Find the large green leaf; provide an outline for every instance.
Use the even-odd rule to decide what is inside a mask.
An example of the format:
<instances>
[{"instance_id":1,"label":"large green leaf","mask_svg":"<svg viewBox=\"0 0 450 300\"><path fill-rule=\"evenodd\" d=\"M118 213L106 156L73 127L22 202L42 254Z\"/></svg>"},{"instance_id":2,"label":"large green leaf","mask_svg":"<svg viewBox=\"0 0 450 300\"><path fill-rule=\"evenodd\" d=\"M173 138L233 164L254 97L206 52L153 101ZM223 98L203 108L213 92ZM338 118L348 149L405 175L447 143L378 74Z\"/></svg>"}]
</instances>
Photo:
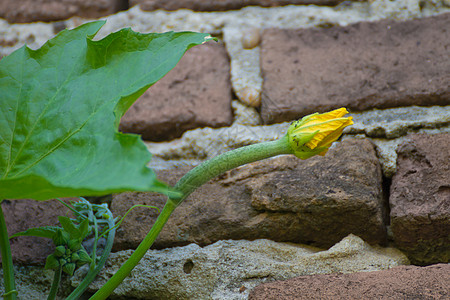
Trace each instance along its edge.
<instances>
[{"instance_id":1,"label":"large green leaf","mask_svg":"<svg viewBox=\"0 0 450 300\"><path fill-rule=\"evenodd\" d=\"M145 191L168 192L168 187L157 180L153 171L146 166L151 156L138 135L118 133L118 123L125 112L140 95L175 66L186 50L211 39L210 35L190 32L155 34L140 34L128 29L123 29L96 42L92 39L105 22L98 21L82 25L76 29L62 31L38 50L31 50L25 46L0 61L0 193L1 199L33 198L39 200L52 198L85 195L95 195L132 190Z\"/></svg>"}]
</instances>

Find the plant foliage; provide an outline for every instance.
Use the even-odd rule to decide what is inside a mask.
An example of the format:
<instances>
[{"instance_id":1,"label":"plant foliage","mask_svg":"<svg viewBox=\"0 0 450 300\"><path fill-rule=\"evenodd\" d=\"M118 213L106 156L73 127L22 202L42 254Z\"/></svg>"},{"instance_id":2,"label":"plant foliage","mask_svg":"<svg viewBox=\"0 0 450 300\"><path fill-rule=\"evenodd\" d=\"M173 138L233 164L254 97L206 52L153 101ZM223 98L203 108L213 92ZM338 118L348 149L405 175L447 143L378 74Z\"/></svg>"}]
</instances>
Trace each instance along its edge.
<instances>
[{"instance_id":1,"label":"plant foliage","mask_svg":"<svg viewBox=\"0 0 450 300\"><path fill-rule=\"evenodd\" d=\"M85 24L72 30L64 30L37 50L32 50L25 46L0 61L0 197L9 199L28 198L43 200L52 198L85 195L98 195L133 190L169 193L171 189L156 179L154 172L146 166L151 156L138 135L118 133L119 120L126 111L148 88L172 69L189 48L212 39L208 34L188 32L155 34L141 34L125 28L98 41L92 40L105 21L98 21Z\"/></svg>"}]
</instances>

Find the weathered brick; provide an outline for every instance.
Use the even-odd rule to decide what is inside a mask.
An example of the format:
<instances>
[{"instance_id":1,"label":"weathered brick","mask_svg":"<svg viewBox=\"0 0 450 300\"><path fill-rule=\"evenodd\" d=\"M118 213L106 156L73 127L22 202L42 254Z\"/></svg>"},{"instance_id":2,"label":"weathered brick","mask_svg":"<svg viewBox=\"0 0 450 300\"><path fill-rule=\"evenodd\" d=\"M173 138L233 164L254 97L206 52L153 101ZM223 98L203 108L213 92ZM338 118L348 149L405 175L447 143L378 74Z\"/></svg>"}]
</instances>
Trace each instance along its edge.
<instances>
[{"instance_id":1,"label":"weathered brick","mask_svg":"<svg viewBox=\"0 0 450 300\"><path fill-rule=\"evenodd\" d=\"M112 14L128 8L127 1L123 0L98 0L94 1L78 0L2 0L0 3L0 17L4 18L11 23L27 23L39 21L52 21L63 20L75 16L90 18L96 18Z\"/></svg>"},{"instance_id":2,"label":"weathered brick","mask_svg":"<svg viewBox=\"0 0 450 300\"><path fill-rule=\"evenodd\" d=\"M309 4L320 5L329 5L333 6L345 1L346 0L215 0L211 1L207 0L186 0L182 1L176 0L130 0L130 7L139 4L142 10L151 11L159 9L170 10L176 10L184 8L196 11L219 11L234 10L249 6L257 6L268 7L281 6L293 4L298 5L305 5Z\"/></svg>"},{"instance_id":3,"label":"weathered brick","mask_svg":"<svg viewBox=\"0 0 450 300\"><path fill-rule=\"evenodd\" d=\"M397 172L393 177L389 202L391 207L391 226L396 245L405 252L413 263L420 264L428 264L442 262L450 263L450 133L445 133L434 135L415 135L408 141L400 145L398 149Z\"/></svg>"},{"instance_id":4,"label":"weathered brick","mask_svg":"<svg viewBox=\"0 0 450 300\"><path fill-rule=\"evenodd\" d=\"M427 267L405 266L400 266L387 270L371 272L361 272L349 274L335 274L302 276L284 281L277 281L263 284L252 290L249 296L249 300L265 299L270 300L274 299L278 300L309 299L392 299L446 299L450 293L450 289L448 283L450 280L450 265L444 264L440 264Z\"/></svg>"},{"instance_id":5,"label":"weathered brick","mask_svg":"<svg viewBox=\"0 0 450 300\"><path fill-rule=\"evenodd\" d=\"M387 20L376 22L363 22L344 27L301 29L268 29L263 32L261 46L261 62L264 81L263 85L261 115L265 123L274 123L294 119L316 111L322 112L344 106L359 111L374 108L383 108L414 105L450 105L450 60L448 59L450 43L450 32L448 28L450 13L445 14L416 20L400 21Z\"/></svg>"},{"instance_id":6,"label":"weathered brick","mask_svg":"<svg viewBox=\"0 0 450 300\"><path fill-rule=\"evenodd\" d=\"M60 226L57 217L66 215L68 209L56 200L42 201L38 201L27 199L21 199L19 200L5 200L1 203L9 236L22 231L32 228L46 226ZM10 240L12 256L15 264L28 265L44 264L47 256L53 252L54 248L53 243L50 239L25 236L21 236Z\"/></svg>"}]
</instances>

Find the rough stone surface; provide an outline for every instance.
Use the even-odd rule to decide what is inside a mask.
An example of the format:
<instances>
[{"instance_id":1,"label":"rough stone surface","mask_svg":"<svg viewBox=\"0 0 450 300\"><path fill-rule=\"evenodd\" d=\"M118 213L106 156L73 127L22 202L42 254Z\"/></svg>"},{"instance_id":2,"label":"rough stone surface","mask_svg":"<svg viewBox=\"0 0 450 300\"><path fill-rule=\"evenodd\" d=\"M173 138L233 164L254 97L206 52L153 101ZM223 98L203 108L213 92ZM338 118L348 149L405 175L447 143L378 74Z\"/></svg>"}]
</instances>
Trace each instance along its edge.
<instances>
[{"instance_id":1,"label":"rough stone surface","mask_svg":"<svg viewBox=\"0 0 450 300\"><path fill-rule=\"evenodd\" d=\"M428 264L440 262L450 262L450 133L432 135L415 135L398 147L398 169L392 180L390 199L391 214L391 227L396 245L407 253L413 263L420 264Z\"/></svg>"},{"instance_id":2,"label":"rough stone surface","mask_svg":"<svg viewBox=\"0 0 450 300\"><path fill-rule=\"evenodd\" d=\"M133 6L139 4L142 10L151 11L159 9L170 10L176 10L184 8L196 11L222 11L239 9L246 6L259 6L268 7L288 5L292 4L299 5L311 4L320 5L336 5L345 0L243 0L217 0L213 1L207 0L186 0L182 1L176 0L131 0L129 5Z\"/></svg>"},{"instance_id":3,"label":"rough stone surface","mask_svg":"<svg viewBox=\"0 0 450 300\"><path fill-rule=\"evenodd\" d=\"M423 299L448 299L450 292L450 265L446 264L440 264L426 267L406 266L400 266L387 270L372 272L364 272L349 274L337 274L306 276L302 276L284 281L279 281L263 284L252 290L248 299L250 300L265 299L269 300L306 299Z\"/></svg>"},{"instance_id":4,"label":"rough stone surface","mask_svg":"<svg viewBox=\"0 0 450 300\"><path fill-rule=\"evenodd\" d=\"M376 138L383 138L392 139L407 135L409 132L420 129L441 128L450 125L450 106L433 106L429 107L419 106L410 106L406 107L402 107L386 109L378 109L368 110L361 112L352 112L351 115L355 123L344 132L354 134L364 134L369 137Z\"/></svg>"},{"instance_id":5,"label":"rough stone surface","mask_svg":"<svg viewBox=\"0 0 450 300\"><path fill-rule=\"evenodd\" d=\"M448 56L450 33L446 28L450 20L450 13L422 19L399 22L388 20L376 22L363 22L344 27L289 30L283 29L268 29L263 32L261 46L261 64L264 81L263 86L261 111L263 122L270 123L291 120L316 111L326 111L343 106L359 111L374 108L382 108L413 105L450 105L450 91L448 83L450 79L450 59L441 59Z\"/></svg>"},{"instance_id":6,"label":"rough stone surface","mask_svg":"<svg viewBox=\"0 0 450 300\"><path fill-rule=\"evenodd\" d=\"M180 136L184 131L198 127L218 127L231 125L233 118L231 104L232 97L229 70L229 61L224 47L213 42L191 48L183 57L174 69L149 89L127 112L121 120L120 129L125 132L141 133L143 139L155 141L172 139Z\"/></svg>"},{"instance_id":7,"label":"rough stone surface","mask_svg":"<svg viewBox=\"0 0 450 300\"><path fill-rule=\"evenodd\" d=\"M233 124L250 125L260 125L261 123L261 119L259 114L255 108L244 105L239 101L235 100L232 102L232 106L234 111L234 120Z\"/></svg>"},{"instance_id":8,"label":"rough stone surface","mask_svg":"<svg viewBox=\"0 0 450 300\"><path fill-rule=\"evenodd\" d=\"M346 273L351 272L382 270L409 263L406 257L398 250L391 248L372 247L354 235L350 235L330 249L325 251L307 246L274 242L269 240L241 241L226 240L218 242L203 248L195 244L191 244L187 246L161 250L149 250L138 265L124 281L114 292L112 296L117 297L141 299L247 299L248 293L251 289L261 283L274 280L286 279L305 274L320 274L338 272ZM100 288L117 270L120 266L131 254L132 249L111 254L106 266L89 288L92 292ZM80 281L79 276L83 273L79 271L72 279L72 285L77 286Z\"/></svg>"},{"instance_id":9,"label":"rough stone surface","mask_svg":"<svg viewBox=\"0 0 450 300\"><path fill-rule=\"evenodd\" d=\"M386 237L384 223L384 203L381 187L381 170L372 144L367 140L354 139L344 141L329 151L325 157L317 157L302 161L292 156L282 156L272 159L250 164L228 172L222 176L202 186L189 197L174 212L155 243L156 248L185 245L194 242L200 245L207 245L222 239L249 239L266 238L274 240L306 243L322 247L328 247L334 244L350 233L356 234L369 243L383 243ZM155 210L139 209L131 212L117 231L115 245L116 250L135 248L148 231L158 215ZM123 193L113 197L111 209L114 215L122 215L134 204L141 203L162 207L166 200L163 196L147 193ZM157 172L160 178L173 185L190 168L180 168Z\"/></svg>"},{"instance_id":10,"label":"rough stone surface","mask_svg":"<svg viewBox=\"0 0 450 300\"><path fill-rule=\"evenodd\" d=\"M59 225L57 217L66 215L68 209L56 200L51 200L43 202L27 199L19 200L5 200L1 203L4 214L9 236L22 231L32 228L46 226L52 226ZM10 240L11 246L11 250L14 263L22 265L31 265L44 264L47 256L53 252L54 248L52 241L49 239L34 237L23 236L14 238Z\"/></svg>"},{"instance_id":11,"label":"rough stone surface","mask_svg":"<svg viewBox=\"0 0 450 300\"><path fill-rule=\"evenodd\" d=\"M18 292L18 299L32 300L39 299L47 299L53 280L54 274L54 270L46 270L41 266L22 266L14 265L14 272L16 288ZM74 290L67 275L63 275L60 284L56 299L66 299L70 293ZM0 287L0 294L4 294L3 270L0 269ZM82 297L78 299L89 299Z\"/></svg>"},{"instance_id":12,"label":"rough stone surface","mask_svg":"<svg viewBox=\"0 0 450 300\"><path fill-rule=\"evenodd\" d=\"M63 20L75 16L79 16L89 18L96 18L112 14L124 9L128 9L126 1L122 0L98 0L94 1L76 0L22 0L18 1L14 0L2 0L0 3L0 17L5 19L12 23L27 23L39 21L50 21Z\"/></svg>"},{"instance_id":13,"label":"rough stone surface","mask_svg":"<svg viewBox=\"0 0 450 300\"><path fill-rule=\"evenodd\" d=\"M416 131L411 131L412 134L401 137L394 139L385 139L375 138L371 139L376 146L377 154L383 171L383 175L388 178L392 178L396 172L397 168L397 150L398 146L410 138L414 134L427 134L431 135L443 133L450 133L450 124L446 126L433 129L422 128Z\"/></svg>"},{"instance_id":14,"label":"rough stone surface","mask_svg":"<svg viewBox=\"0 0 450 300\"><path fill-rule=\"evenodd\" d=\"M249 35L258 35L257 39L260 39L260 30L253 27L249 27L255 30L249 33L248 30L242 30L243 26L245 29L249 25L236 24L236 26L227 26L223 28L223 38L229 55L231 60L230 63L231 80L234 91L239 100L240 100L248 106L259 107L261 102L262 79L260 70L259 55L260 50L258 46L251 49L245 49L241 41L245 38L250 38L254 39L256 37L249 37Z\"/></svg>"},{"instance_id":15,"label":"rough stone surface","mask_svg":"<svg viewBox=\"0 0 450 300\"><path fill-rule=\"evenodd\" d=\"M15 266L14 271L15 280L16 288L18 292L18 299L47 299L48 294L50 290L51 285L53 278L53 270L44 270L42 266ZM4 294L3 270L0 270L0 278L3 278L0 281L0 294Z\"/></svg>"}]
</instances>

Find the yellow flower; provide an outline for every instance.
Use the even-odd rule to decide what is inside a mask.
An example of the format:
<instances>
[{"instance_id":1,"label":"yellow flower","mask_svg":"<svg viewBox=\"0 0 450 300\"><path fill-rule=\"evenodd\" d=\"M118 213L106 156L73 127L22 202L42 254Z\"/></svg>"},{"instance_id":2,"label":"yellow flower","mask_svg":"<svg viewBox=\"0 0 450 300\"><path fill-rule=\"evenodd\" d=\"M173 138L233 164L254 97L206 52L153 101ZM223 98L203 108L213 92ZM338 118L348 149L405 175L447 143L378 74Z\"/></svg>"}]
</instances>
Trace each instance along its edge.
<instances>
[{"instance_id":1,"label":"yellow flower","mask_svg":"<svg viewBox=\"0 0 450 300\"><path fill-rule=\"evenodd\" d=\"M340 108L330 112L321 114L315 113L304 117L300 120L293 122L290 126L287 133L290 145L295 155L299 158L306 159L315 155L325 155L332 143L338 139L342 133L345 127L353 124L352 117L343 117L349 112L344 108Z\"/></svg>"}]
</instances>

